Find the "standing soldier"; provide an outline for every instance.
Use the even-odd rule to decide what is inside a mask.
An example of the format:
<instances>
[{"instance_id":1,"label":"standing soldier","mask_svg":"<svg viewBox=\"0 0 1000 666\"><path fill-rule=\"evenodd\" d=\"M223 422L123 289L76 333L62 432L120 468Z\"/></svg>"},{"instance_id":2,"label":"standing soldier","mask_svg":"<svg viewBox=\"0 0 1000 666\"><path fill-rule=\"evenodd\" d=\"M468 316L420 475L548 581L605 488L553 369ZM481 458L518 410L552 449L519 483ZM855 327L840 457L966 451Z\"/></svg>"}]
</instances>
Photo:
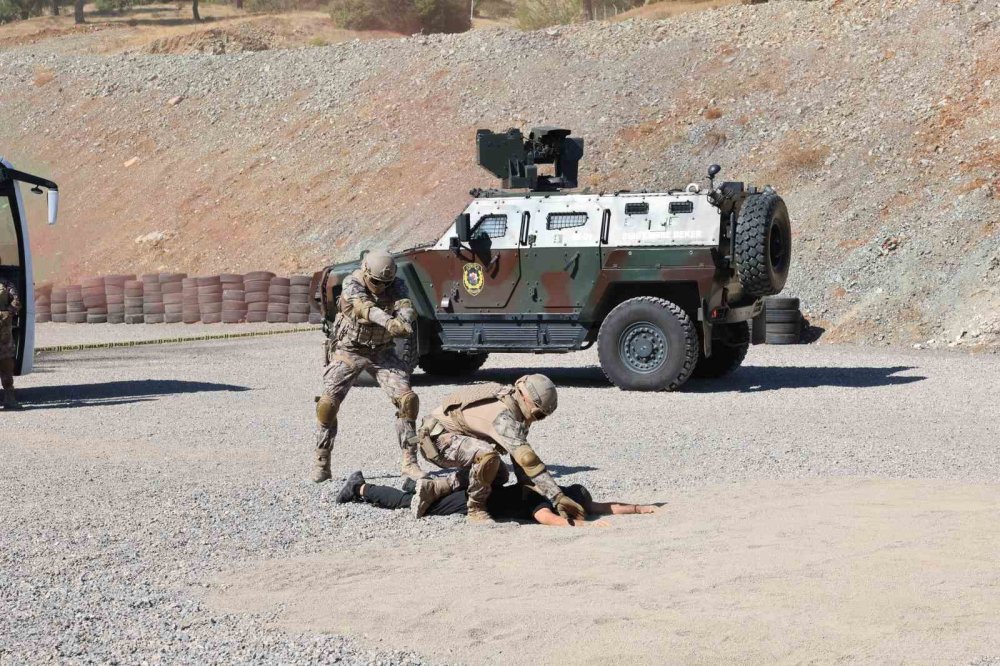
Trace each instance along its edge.
<instances>
[{"instance_id":1,"label":"standing soldier","mask_svg":"<svg viewBox=\"0 0 1000 666\"><path fill-rule=\"evenodd\" d=\"M550 501L560 515L567 519L584 519L586 514L583 507L562 492L527 440L530 425L552 414L557 406L557 389L549 378L540 374L522 376L511 387L493 383L474 386L448 396L439 407L423 419L419 437L422 452L427 459L440 467L461 469L451 483L453 490L468 485L468 520L492 522L485 506L494 485L503 485L507 479L507 470L500 456L504 452L511 456L518 482L526 486L531 486ZM428 479L417 483L418 501L424 502L425 487L436 481Z\"/></svg>"},{"instance_id":2,"label":"standing soldier","mask_svg":"<svg viewBox=\"0 0 1000 666\"><path fill-rule=\"evenodd\" d=\"M13 319L19 314L21 307L19 295L15 286L12 282L0 278L0 381L3 391L3 408L13 410L20 409L20 405L17 401L15 396L13 378L14 374L16 349L13 334Z\"/></svg>"},{"instance_id":3,"label":"standing soldier","mask_svg":"<svg viewBox=\"0 0 1000 666\"><path fill-rule=\"evenodd\" d=\"M333 334L336 346L324 371L323 392L317 403L318 429L313 480L318 483L330 479L330 456L337 430L337 416L339 408L355 380L362 372L367 371L389 395L396 408L396 430L402 453L401 472L414 480L427 476L420 470L416 456L415 420L419 409L419 399L410 387L410 369L397 357L392 339L410 336L416 317L405 284L396 277L396 265L392 256L382 249L365 255L360 269L353 272L343 282Z\"/></svg>"}]
</instances>

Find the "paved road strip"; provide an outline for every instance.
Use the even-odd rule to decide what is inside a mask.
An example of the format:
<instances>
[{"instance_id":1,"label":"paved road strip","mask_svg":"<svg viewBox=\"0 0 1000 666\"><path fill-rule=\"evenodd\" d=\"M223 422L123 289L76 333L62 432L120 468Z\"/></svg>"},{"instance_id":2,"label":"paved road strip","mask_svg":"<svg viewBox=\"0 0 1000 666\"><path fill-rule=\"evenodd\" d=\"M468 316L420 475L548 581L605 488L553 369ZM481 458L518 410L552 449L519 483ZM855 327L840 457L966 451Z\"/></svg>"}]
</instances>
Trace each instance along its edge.
<instances>
[{"instance_id":1,"label":"paved road strip","mask_svg":"<svg viewBox=\"0 0 1000 666\"><path fill-rule=\"evenodd\" d=\"M165 344L215 340L223 340L315 331L323 330L318 326L312 326L292 329L286 329L274 331L261 331L193 336L131 341L124 341L100 343L92 343L69 345L61 345L36 348L36 354L99 349L105 349L148 345Z\"/></svg>"}]
</instances>

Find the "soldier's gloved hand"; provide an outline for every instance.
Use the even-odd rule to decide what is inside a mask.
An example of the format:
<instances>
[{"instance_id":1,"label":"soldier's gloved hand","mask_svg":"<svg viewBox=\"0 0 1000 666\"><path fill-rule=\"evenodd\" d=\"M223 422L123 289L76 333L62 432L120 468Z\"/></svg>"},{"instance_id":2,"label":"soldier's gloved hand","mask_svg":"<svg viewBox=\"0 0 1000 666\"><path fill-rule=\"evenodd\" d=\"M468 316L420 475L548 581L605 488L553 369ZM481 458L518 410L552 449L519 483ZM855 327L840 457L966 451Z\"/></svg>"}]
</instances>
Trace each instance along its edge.
<instances>
[{"instance_id":1,"label":"soldier's gloved hand","mask_svg":"<svg viewBox=\"0 0 1000 666\"><path fill-rule=\"evenodd\" d=\"M0 311L0 322L5 322L10 319L12 315L9 311Z\"/></svg>"},{"instance_id":2,"label":"soldier's gloved hand","mask_svg":"<svg viewBox=\"0 0 1000 666\"><path fill-rule=\"evenodd\" d=\"M405 322L398 318L391 318L386 324L386 329L389 334L394 337L399 338L407 337L412 334L412 328Z\"/></svg>"},{"instance_id":3,"label":"soldier's gloved hand","mask_svg":"<svg viewBox=\"0 0 1000 666\"><path fill-rule=\"evenodd\" d=\"M561 492L552 501L553 505L560 516L567 520L584 520L586 517L586 512L582 506Z\"/></svg>"}]
</instances>

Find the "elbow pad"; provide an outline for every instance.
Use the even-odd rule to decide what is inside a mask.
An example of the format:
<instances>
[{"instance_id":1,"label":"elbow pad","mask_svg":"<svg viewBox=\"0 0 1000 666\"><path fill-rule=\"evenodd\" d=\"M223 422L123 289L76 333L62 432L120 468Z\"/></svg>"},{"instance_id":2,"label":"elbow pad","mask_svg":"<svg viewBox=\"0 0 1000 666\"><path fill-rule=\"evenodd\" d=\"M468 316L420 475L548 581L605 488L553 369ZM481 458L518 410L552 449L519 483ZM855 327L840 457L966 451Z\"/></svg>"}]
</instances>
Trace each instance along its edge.
<instances>
[{"instance_id":1,"label":"elbow pad","mask_svg":"<svg viewBox=\"0 0 1000 666\"><path fill-rule=\"evenodd\" d=\"M529 444L524 444L515 448L511 454L513 459L525 472L532 479L547 471L545 466Z\"/></svg>"},{"instance_id":2,"label":"elbow pad","mask_svg":"<svg viewBox=\"0 0 1000 666\"><path fill-rule=\"evenodd\" d=\"M370 311L374 306L373 302L361 299L355 299L353 302L353 311L357 319L364 321L368 321Z\"/></svg>"}]
</instances>

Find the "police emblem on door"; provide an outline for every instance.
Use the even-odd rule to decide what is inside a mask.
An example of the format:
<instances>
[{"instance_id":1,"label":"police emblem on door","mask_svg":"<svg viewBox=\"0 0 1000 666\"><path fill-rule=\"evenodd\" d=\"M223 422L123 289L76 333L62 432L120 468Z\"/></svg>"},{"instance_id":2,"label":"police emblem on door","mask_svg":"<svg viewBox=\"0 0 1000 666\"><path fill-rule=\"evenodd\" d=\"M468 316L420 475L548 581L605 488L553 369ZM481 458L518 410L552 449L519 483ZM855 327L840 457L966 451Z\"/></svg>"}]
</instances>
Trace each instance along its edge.
<instances>
[{"instance_id":1,"label":"police emblem on door","mask_svg":"<svg viewBox=\"0 0 1000 666\"><path fill-rule=\"evenodd\" d=\"M483 266L478 263L470 263L463 266L463 282L465 289L469 295L474 296L478 295L482 290L485 280L485 275Z\"/></svg>"}]
</instances>

